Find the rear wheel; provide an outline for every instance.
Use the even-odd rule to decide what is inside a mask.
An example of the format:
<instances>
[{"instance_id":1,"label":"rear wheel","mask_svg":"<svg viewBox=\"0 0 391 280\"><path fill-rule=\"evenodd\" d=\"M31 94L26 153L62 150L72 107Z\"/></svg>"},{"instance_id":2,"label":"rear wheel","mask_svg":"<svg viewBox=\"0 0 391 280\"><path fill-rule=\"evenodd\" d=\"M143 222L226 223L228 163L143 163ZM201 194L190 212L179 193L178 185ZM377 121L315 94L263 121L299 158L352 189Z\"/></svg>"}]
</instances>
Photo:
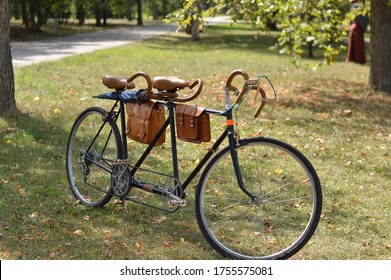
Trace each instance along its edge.
<instances>
[{"instance_id":1,"label":"rear wheel","mask_svg":"<svg viewBox=\"0 0 391 280\"><path fill-rule=\"evenodd\" d=\"M66 164L67 174L70 188L74 196L84 205L96 207L103 206L110 201L113 196L111 186L111 176L113 163L117 159L122 158L122 149L121 140L118 128L112 117L107 115L107 112L101 108L93 107L87 109L80 114L72 127L68 142Z\"/></svg>"},{"instance_id":2,"label":"rear wheel","mask_svg":"<svg viewBox=\"0 0 391 280\"><path fill-rule=\"evenodd\" d=\"M253 199L239 187L233 166L230 149L226 147L214 156L201 174L196 193L196 215L199 226L205 238L214 249L225 257L237 259L285 259L290 257L300 250L308 241L314 233L320 218L322 203L322 194L319 179L312 165L305 156L296 149L285 143L277 140L265 138L241 139L240 144L236 149L242 178L244 186Z\"/></svg>"}]
</instances>

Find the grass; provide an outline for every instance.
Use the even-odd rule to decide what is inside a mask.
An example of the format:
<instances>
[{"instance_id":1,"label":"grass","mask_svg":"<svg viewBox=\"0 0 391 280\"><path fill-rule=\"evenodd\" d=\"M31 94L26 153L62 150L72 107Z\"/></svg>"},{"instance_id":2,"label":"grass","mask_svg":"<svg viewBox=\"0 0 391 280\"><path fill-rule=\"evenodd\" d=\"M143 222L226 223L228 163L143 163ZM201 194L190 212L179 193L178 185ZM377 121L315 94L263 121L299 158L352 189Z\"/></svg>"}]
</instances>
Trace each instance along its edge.
<instances>
[{"instance_id":1,"label":"grass","mask_svg":"<svg viewBox=\"0 0 391 280\"><path fill-rule=\"evenodd\" d=\"M204 91L195 104L218 109L223 109L222 86L229 73L236 68L244 69L253 77L256 73L267 74L273 81L280 99L272 118L254 120L250 117L255 108L251 101L240 109L236 117L241 136L263 135L281 139L294 145L309 158L317 170L323 187L324 201L322 218L316 233L307 246L294 256L295 259L391 259L391 226L390 207L391 195L389 188L391 180L390 152L391 130L391 96L371 91L367 85L369 70L368 66L343 63L343 55L334 65L320 69L316 72L296 69L287 58L268 48L277 40L272 36L261 36L255 41L253 31L245 26L219 26L206 29L200 42L192 43L184 33L174 33L126 46L67 58L57 62L43 63L15 69L16 94L19 111L14 116L0 116L0 218L0 259L217 259L221 258L204 240L195 222L194 199L195 181L189 189L189 206L174 214L167 214L134 204L121 205L113 202L101 209L88 209L76 203L69 189L65 173L65 152L68 134L74 119L85 108L98 105L107 108L110 103L89 98L105 89L99 80L102 74L129 75L137 71L143 71L152 75L172 75L191 80L201 78L204 82ZM181 142L179 148L181 169L186 174L210 144L195 145ZM167 158L157 156L150 164L153 169L166 168ZM212 118L212 138L216 138L223 127L217 118ZM165 153L168 147L166 143L161 149Z\"/></svg>"}]
</instances>

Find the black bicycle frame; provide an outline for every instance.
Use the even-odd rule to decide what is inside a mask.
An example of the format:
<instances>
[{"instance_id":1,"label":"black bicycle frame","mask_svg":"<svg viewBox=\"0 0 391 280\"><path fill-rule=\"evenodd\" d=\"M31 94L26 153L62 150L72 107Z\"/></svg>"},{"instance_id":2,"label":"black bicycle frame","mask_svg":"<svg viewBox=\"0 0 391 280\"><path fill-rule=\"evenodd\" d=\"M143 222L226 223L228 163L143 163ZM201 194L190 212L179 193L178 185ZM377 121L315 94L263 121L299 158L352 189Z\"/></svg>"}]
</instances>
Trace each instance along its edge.
<instances>
[{"instance_id":1,"label":"black bicycle frame","mask_svg":"<svg viewBox=\"0 0 391 280\"><path fill-rule=\"evenodd\" d=\"M225 129L213 145L204 156L186 179L181 186L183 191L187 188L193 179L195 178L202 168L219 148L226 138L228 139L232 161L239 187L249 196L254 200L254 196L246 190L242 178L238 159L235 147L238 143L233 125L227 125L226 129ZM175 113L174 111L176 104L172 102L162 102L158 101L157 104L168 108L168 116L165 122L152 141L147 147L134 166L131 167L130 173L132 178L148 156L161 136L165 133L166 129L170 126L171 145L173 168L173 177L177 179L180 183L179 176L178 161L177 144L175 126ZM125 105L123 101L119 101L120 105L119 113L120 117L122 142L123 158L124 160L128 159L128 155L125 118ZM132 186L146 190L153 193L163 194L163 189L158 186L147 184L147 188L144 183L133 181ZM232 120L232 108L225 111L206 109L206 113L222 116L225 116L227 120ZM116 103L110 112L113 112L115 107L117 107L117 103Z\"/></svg>"}]
</instances>

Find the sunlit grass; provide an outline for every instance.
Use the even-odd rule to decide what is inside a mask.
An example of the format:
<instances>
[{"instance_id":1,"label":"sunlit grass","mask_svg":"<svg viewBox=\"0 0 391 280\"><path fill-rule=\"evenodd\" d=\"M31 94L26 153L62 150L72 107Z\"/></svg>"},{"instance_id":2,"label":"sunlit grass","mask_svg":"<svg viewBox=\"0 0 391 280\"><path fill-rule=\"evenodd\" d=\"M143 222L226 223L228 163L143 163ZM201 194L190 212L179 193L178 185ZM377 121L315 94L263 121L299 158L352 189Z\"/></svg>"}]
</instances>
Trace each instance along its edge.
<instances>
[{"instance_id":1,"label":"sunlit grass","mask_svg":"<svg viewBox=\"0 0 391 280\"><path fill-rule=\"evenodd\" d=\"M0 118L0 179L1 197L0 258L6 259L220 259L204 240L196 225L194 211L194 181L188 190L189 206L171 215L134 204L123 205L111 203L102 209L89 209L77 204L70 192L65 173L65 150L69 131L76 116L88 106L102 106L107 109L112 103L90 98L106 90L99 79L105 74L129 76L136 71L144 71L152 76L163 75L178 76L191 81L198 78L204 81L204 93L193 103L210 108L224 109L224 100L222 86L230 72L238 68L246 70L250 75L267 74L274 83L280 101L269 120L251 118L257 106L251 95L235 115L241 137L259 135L278 138L294 145L310 159L318 172L324 191L324 209L319 227L309 244L294 257L302 259L391 259L390 181L391 171L389 155L391 136L390 96L374 92L366 87L370 67L339 62L314 72L295 68L286 57L279 56L277 50L270 49L277 37L261 34L256 41L254 31L244 26L208 27L202 34L202 41L193 44L184 33L174 33L131 45L67 58L60 61L40 64L15 69L17 103L20 113ZM209 144L196 145L180 142L179 149L182 180L209 147ZM148 162L154 170L170 170L168 138L167 142L156 154L159 164L154 160ZM225 124L217 117L212 117L212 139L216 139Z\"/></svg>"}]
</instances>

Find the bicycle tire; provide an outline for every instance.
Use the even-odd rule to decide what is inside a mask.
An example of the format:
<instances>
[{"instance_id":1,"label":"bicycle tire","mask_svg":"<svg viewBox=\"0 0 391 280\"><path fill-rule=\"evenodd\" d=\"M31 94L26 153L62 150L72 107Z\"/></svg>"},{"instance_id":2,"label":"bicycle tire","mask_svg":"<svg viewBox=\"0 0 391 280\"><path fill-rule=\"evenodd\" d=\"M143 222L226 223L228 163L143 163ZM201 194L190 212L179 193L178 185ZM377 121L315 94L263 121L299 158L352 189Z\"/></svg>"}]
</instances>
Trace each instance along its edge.
<instances>
[{"instance_id":1,"label":"bicycle tire","mask_svg":"<svg viewBox=\"0 0 391 280\"><path fill-rule=\"evenodd\" d=\"M239 140L239 144L235 149L238 156L241 173L245 186L250 193L258 197L259 201L255 202L239 188L232 163L230 150L228 146L217 153L209 162L201 174L197 187L195 204L197 221L200 229L207 242L219 253L224 257L235 259L287 259L299 251L309 240L314 233L320 218L322 207L322 192L320 182L315 170L309 160L300 152L290 145L278 140L260 137Z\"/></svg>"},{"instance_id":2,"label":"bicycle tire","mask_svg":"<svg viewBox=\"0 0 391 280\"><path fill-rule=\"evenodd\" d=\"M117 159L122 158L122 143L117 125L112 117L107 117L107 113L104 109L97 107L92 107L83 111L76 119L71 130L67 145L66 164L67 176L70 188L75 198L79 200L81 204L93 207L102 207L110 201L113 195L112 191L111 182L112 163Z\"/></svg>"}]
</instances>

